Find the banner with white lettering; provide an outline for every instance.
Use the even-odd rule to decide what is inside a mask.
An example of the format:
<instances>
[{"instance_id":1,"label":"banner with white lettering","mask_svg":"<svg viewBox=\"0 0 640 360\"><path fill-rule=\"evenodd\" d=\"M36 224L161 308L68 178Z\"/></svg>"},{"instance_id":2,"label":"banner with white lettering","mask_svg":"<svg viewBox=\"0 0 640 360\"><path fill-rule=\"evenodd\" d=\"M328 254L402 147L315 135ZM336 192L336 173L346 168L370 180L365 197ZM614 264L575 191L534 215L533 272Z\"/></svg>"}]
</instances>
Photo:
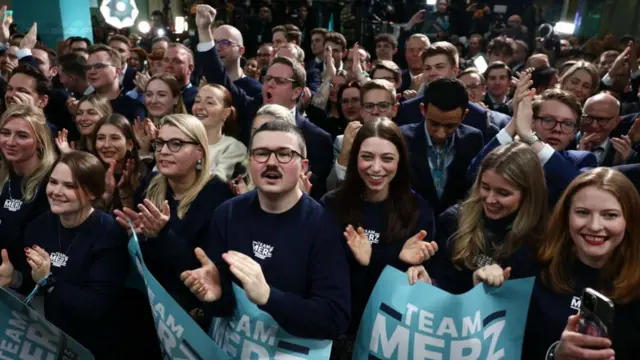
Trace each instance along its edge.
<instances>
[{"instance_id":1,"label":"banner with white lettering","mask_svg":"<svg viewBox=\"0 0 640 360\"><path fill-rule=\"evenodd\" d=\"M24 304L15 296L5 289L0 287L0 360L94 360L93 355L84 347L28 306Z\"/></svg>"},{"instance_id":2,"label":"banner with white lettering","mask_svg":"<svg viewBox=\"0 0 640 360\"><path fill-rule=\"evenodd\" d=\"M353 359L428 359L475 360L520 359L527 314L535 278L530 278L506 281L499 289L481 284L464 294L453 295L434 286L421 282L410 286L406 273L388 266L383 272L376 285L364 312L354 348Z\"/></svg>"},{"instance_id":3,"label":"banner with white lettering","mask_svg":"<svg viewBox=\"0 0 640 360\"><path fill-rule=\"evenodd\" d=\"M158 337L161 344L164 359L178 359L201 360L207 359L228 360L229 358L211 339L158 282L149 271L144 262L137 238L134 234L129 241L128 248L134 267L137 271L129 280L130 285L140 281L135 279L136 273L142 278L147 296L152 310Z\"/></svg>"},{"instance_id":4,"label":"banner with white lettering","mask_svg":"<svg viewBox=\"0 0 640 360\"><path fill-rule=\"evenodd\" d=\"M329 359L333 342L329 340L318 340L299 338L286 333L271 316L249 300L244 290L233 283L233 288L236 299L237 306L232 318L214 318L211 325L210 334L213 339L232 359L253 360L277 359L282 360L324 360Z\"/></svg>"}]
</instances>

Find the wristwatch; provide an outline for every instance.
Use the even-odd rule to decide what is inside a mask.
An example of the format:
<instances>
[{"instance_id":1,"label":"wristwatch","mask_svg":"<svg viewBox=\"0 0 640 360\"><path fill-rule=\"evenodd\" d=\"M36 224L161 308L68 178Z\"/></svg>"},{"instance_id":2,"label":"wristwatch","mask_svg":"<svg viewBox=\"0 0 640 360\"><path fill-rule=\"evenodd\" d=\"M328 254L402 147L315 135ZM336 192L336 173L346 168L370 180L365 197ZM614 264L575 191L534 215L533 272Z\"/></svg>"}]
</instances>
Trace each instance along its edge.
<instances>
[{"instance_id":1,"label":"wristwatch","mask_svg":"<svg viewBox=\"0 0 640 360\"><path fill-rule=\"evenodd\" d=\"M521 140L526 144L530 146L540 141L539 137L538 136L535 132L533 132L527 135L521 136Z\"/></svg>"}]
</instances>

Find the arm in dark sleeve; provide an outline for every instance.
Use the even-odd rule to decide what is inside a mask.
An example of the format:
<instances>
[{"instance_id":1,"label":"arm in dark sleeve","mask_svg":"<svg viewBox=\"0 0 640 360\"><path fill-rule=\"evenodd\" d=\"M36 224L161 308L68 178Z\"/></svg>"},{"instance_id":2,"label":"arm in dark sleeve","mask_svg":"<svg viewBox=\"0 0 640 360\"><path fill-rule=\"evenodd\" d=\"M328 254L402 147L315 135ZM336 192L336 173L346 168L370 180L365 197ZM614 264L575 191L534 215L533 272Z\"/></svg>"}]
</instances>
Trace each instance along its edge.
<instances>
[{"instance_id":1,"label":"arm in dark sleeve","mask_svg":"<svg viewBox=\"0 0 640 360\"><path fill-rule=\"evenodd\" d=\"M478 171L482 162L487 155L496 148L501 145L497 137L495 137L488 143L487 143L481 151L472 161L468 169L467 174L467 183L473 184Z\"/></svg>"},{"instance_id":2,"label":"arm in dark sleeve","mask_svg":"<svg viewBox=\"0 0 640 360\"><path fill-rule=\"evenodd\" d=\"M307 72L307 82L306 84L312 93L313 96L320 86L322 82L322 78L321 73L317 68L310 68Z\"/></svg>"},{"instance_id":3,"label":"arm in dark sleeve","mask_svg":"<svg viewBox=\"0 0 640 360\"><path fill-rule=\"evenodd\" d=\"M83 286L58 281L51 292L45 295L45 299L53 308L74 314L88 320L98 320L115 302L119 293L124 287L130 263L126 239L126 234L119 226L111 231L95 249L90 253L91 263L86 282Z\"/></svg>"},{"instance_id":4,"label":"arm in dark sleeve","mask_svg":"<svg viewBox=\"0 0 640 360\"><path fill-rule=\"evenodd\" d=\"M557 152L554 152L550 159L544 164L543 168L545 173L545 176L549 189L550 194L554 189L558 191L558 195L566 189L571 182L582 172L598 166L596 156L591 153L577 155L582 157L577 163L573 163Z\"/></svg>"},{"instance_id":5,"label":"arm in dark sleeve","mask_svg":"<svg viewBox=\"0 0 640 360\"><path fill-rule=\"evenodd\" d=\"M19 49L16 54L18 58L19 64L28 64L38 69L39 67L35 59L32 55L31 49Z\"/></svg>"},{"instance_id":6,"label":"arm in dark sleeve","mask_svg":"<svg viewBox=\"0 0 640 360\"><path fill-rule=\"evenodd\" d=\"M350 289L349 268L343 246L343 238L335 222L331 222L332 217L324 217L308 232L309 236L317 236L313 245L312 252L309 257L309 277L310 285L308 298L282 291L272 287L268 301L262 308L272 316L284 330L295 336L319 339L337 339L346 330L350 320Z\"/></svg>"}]
</instances>

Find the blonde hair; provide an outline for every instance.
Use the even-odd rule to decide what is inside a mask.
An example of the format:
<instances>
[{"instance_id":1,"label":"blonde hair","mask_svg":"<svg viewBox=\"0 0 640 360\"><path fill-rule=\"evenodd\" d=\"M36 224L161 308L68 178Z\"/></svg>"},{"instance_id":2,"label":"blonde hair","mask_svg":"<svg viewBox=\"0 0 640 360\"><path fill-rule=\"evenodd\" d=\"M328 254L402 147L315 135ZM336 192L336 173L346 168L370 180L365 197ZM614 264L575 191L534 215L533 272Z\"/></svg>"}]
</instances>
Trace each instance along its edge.
<instances>
[{"instance_id":1,"label":"blonde hair","mask_svg":"<svg viewBox=\"0 0 640 360\"><path fill-rule=\"evenodd\" d=\"M108 116L112 114L112 108L109 100L101 97L94 93L83 97L79 100L77 108L79 108L82 103L87 102L97 111L101 119ZM89 145L92 141L85 136L81 135L76 147L77 150L83 150L92 148L93 144ZM77 114L73 114L74 120Z\"/></svg>"},{"instance_id":2,"label":"blonde hair","mask_svg":"<svg viewBox=\"0 0 640 360\"><path fill-rule=\"evenodd\" d=\"M196 171L196 181L179 202L177 213L179 219L183 219L191 204L212 177L209 170L211 167L211 161L209 153L207 136L205 128L201 121L192 115L184 114L170 114L162 118L160 122L160 127L165 126L174 126L193 141L197 142L203 153L202 166L200 171ZM168 181L166 177L158 172L152 179L145 193L147 199L153 203L159 210L166 199L166 194L168 187Z\"/></svg>"},{"instance_id":3,"label":"blonde hair","mask_svg":"<svg viewBox=\"0 0 640 360\"><path fill-rule=\"evenodd\" d=\"M483 204L480 194L482 183L482 175L488 170L493 170L514 185L521 193L521 199L517 215L510 230L502 244L494 250L493 254L487 254L496 260L506 258L527 242L533 244L542 238L545 228L548 209L547 204L547 192L543 170L537 155L529 146L521 143L513 143L495 148L483 161L468 199L462 203L458 220L458 230L452 237L452 262L458 267L462 267L472 270L478 268L474 263L475 256L483 254L487 251L485 241L483 221L481 221L483 213Z\"/></svg>"},{"instance_id":4,"label":"blonde hair","mask_svg":"<svg viewBox=\"0 0 640 360\"><path fill-rule=\"evenodd\" d=\"M52 140L52 135L46 121L43 111L35 106L31 105L14 105L4 112L0 118L0 130L4 127L8 120L14 118L19 118L27 122L35 134L37 150L38 163L35 169L31 173L26 174L22 182L21 188L23 196L23 201L28 203L34 200L38 188L49 174L57 158L57 154L54 148ZM3 155L0 160L0 193L9 179L10 171L12 166Z\"/></svg>"},{"instance_id":5,"label":"blonde hair","mask_svg":"<svg viewBox=\"0 0 640 360\"><path fill-rule=\"evenodd\" d=\"M578 61L565 72L560 79L560 83L563 88L568 80L576 73L581 70L587 72L591 78L591 94L595 93L599 87L600 81L600 77L597 68L591 63L584 61Z\"/></svg>"},{"instance_id":6,"label":"blonde hair","mask_svg":"<svg viewBox=\"0 0 640 360\"><path fill-rule=\"evenodd\" d=\"M276 104L266 104L261 107L256 114L256 116L271 116L275 119L285 121L296 126L296 122L294 117L290 110L283 106Z\"/></svg>"}]
</instances>

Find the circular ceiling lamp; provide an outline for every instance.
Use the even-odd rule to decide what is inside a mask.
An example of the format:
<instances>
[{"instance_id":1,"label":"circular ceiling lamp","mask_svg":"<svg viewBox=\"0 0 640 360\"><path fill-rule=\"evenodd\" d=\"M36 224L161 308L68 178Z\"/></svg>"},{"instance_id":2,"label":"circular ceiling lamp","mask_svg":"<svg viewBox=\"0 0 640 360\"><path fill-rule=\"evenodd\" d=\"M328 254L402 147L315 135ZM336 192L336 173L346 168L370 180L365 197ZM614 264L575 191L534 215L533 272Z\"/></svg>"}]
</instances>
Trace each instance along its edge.
<instances>
[{"instance_id":1,"label":"circular ceiling lamp","mask_svg":"<svg viewBox=\"0 0 640 360\"><path fill-rule=\"evenodd\" d=\"M135 21L139 14L139 11L135 3L135 0L103 0L100 7L100 11L104 18L106 23L118 29L120 29L133 26Z\"/></svg>"}]
</instances>

